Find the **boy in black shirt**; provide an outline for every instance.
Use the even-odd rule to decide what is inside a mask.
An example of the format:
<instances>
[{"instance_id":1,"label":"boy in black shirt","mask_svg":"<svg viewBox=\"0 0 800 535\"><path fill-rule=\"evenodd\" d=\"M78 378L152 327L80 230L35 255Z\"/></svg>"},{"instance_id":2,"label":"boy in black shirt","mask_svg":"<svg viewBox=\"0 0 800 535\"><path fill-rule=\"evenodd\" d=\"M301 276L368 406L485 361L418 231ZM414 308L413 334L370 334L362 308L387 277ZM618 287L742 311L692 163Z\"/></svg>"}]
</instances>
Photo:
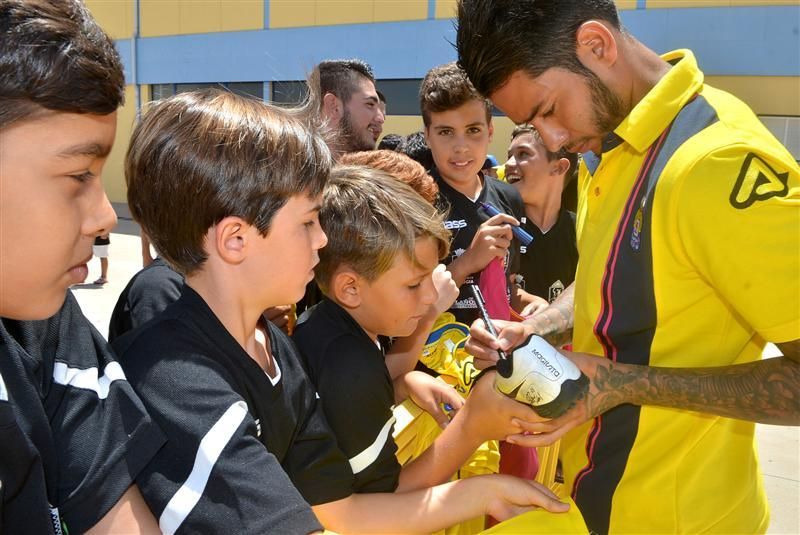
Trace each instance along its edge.
<instances>
[{"instance_id":1,"label":"boy in black shirt","mask_svg":"<svg viewBox=\"0 0 800 535\"><path fill-rule=\"evenodd\" d=\"M447 481L475 449L486 440L504 437L515 430L510 418L525 420L536 419L529 408L503 397L492 388L492 376L477 383L466 403L428 450L401 471L394 457L396 446L392 436L392 406L406 397L406 392L394 392L378 336L410 336L437 298L431 274L447 250L449 237L438 211L409 187L385 172L360 166L340 166L334 169L325 190L320 220L329 237L329 245L321 251L315 277L326 297L300 319L294 338L306 360L327 417L356 476L355 492L402 492L434 486ZM458 523L485 513L474 500L476 494L494 500L495 481L502 480L507 489L530 483L504 476L482 476L456 482L448 507ZM409 372L400 383L402 389L414 388L420 379L436 380L420 372Z\"/></svg>"},{"instance_id":2,"label":"boy in black shirt","mask_svg":"<svg viewBox=\"0 0 800 535\"><path fill-rule=\"evenodd\" d=\"M444 226L453 233L450 258L446 263L461 291L451 310L457 320L468 325L478 318L477 307L467 285L478 281L478 276L496 257L502 262L506 278L495 283L508 288L507 301L518 311L528 302L528 297L507 285L508 278L518 268L518 246L511 247L513 233L509 225L519 225L519 219L524 217L523 203L517 191L509 185L481 173L493 132L489 103L477 93L465 75L454 62L434 68L427 73L420 87L420 105L425 127L425 135L436 165L431 172L439 187L440 194L438 205L447 215ZM481 203L490 203L502 213L490 218L479 210Z\"/></svg>"},{"instance_id":3,"label":"boy in black shirt","mask_svg":"<svg viewBox=\"0 0 800 535\"><path fill-rule=\"evenodd\" d=\"M577 166L577 155L561 149L556 153L548 151L535 129L528 125L521 125L514 129L506 163L506 175L508 182L518 190L524 202L526 217L521 226L535 238L529 246L520 246L520 266L517 283L527 292L541 297L551 304L574 281L578 260L575 227L575 214L562 207L561 203L563 190L574 174ZM527 316L529 311L523 310L522 315Z\"/></svg>"},{"instance_id":4,"label":"boy in black shirt","mask_svg":"<svg viewBox=\"0 0 800 535\"><path fill-rule=\"evenodd\" d=\"M375 531L408 529L435 530L450 518L439 504L450 488L431 493L353 495L353 472L326 424L318 399L290 339L261 315L267 307L298 300L312 277L318 251L328 240L318 224L319 197L333 160L323 140L280 108L220 91L183 93L153 104L136 127L126 159L129 209L162 256L186 278L181 298L152 321L114 342L134 387L167 434L168 442L136 480L164 532L309 533L325 527L337 531ZM428 523L415 523L421 505L435 510ZM517 491L512 498L528 506L533 490ZM496 500L490 505L516 511L510 500ZM154 202L169 197L170 205Z\"/></svg>"},{"instance_id":5,"label":"boy in black shirt","mask_svg":"<svg viewBox=\"0 0 800 535\"><path fill-rule=\"evenodd\" d=\"M0 532L7 533L118 532L133 533L158 529L133 480L165 440L126 381L107 344L86 319L68 288L86 279L94 238L108 233L117 221L99 178L115 137L116 113L124 98L124 71L111 39L99 28L82 3L69 0L42 2L0 0L0 205Z\"/></svg>"}]
</instances>

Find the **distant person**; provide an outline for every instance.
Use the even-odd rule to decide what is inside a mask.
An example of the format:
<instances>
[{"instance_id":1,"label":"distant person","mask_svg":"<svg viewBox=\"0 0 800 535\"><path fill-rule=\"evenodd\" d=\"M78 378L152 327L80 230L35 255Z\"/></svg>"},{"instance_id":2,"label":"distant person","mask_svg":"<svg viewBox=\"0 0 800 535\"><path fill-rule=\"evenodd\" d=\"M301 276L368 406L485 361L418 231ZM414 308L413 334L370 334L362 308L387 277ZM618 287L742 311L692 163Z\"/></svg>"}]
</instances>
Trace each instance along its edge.
<instances>
[{"instance_id":1,"label":"distant person","mask_svg":"<svg viewBox=\"0 0 800 535\"><path fill-rule=\"evenodd\" d=\"M380 150L390 150L395 151L400 145L404 141L404 136L397 134L390 133L383 136L383 137L378 144L377 149Z\"/></svg>"},{"instance_id":2,"label":"distant person","mask_svg":"<svg viewBox=\"0 0 800 535\"><path fill-rule=\"evenodd\" d=\"M93 255L99 259L101 268L101 272L100 277L93 282L93 284L102 286L108 283L109 251L110 243L110 232L95 238L93 246Z\"/></svg>"},{"instance_id":3,"label":"distant person","mask_svg":"<svg viewBox=\"0 0 800 535\"><path fill-rule=\"evenodd\" d=\"M310 96L309 105L319 107L311 113L317 113L328 130L329 144L335 155L350 152L374 149L383 129L385 117L380 98L375 87L375 79L371 66L357 58L345 60L326 60L319 63L313 70L307 82Z\"/></svg>"},{"instance_id":4,"label":"distant person","mask_svg":"<svg viewBox=\"0 0 800 535\"><path fill-rule=\"evenodd\" d=\"M430 173L435 165L431 149L426 140L424 132L418 131L406 136L396 150L406 155L421 164L426 171Z\"/></svg>"},{"instance_id":5,"label":"distant person","mask_svg":"<svg viewBox=\"0 0 800 535\"><path fill-rule=\"evenodd\" d=\"M496 157L492 154L488 154L484 162L481 172L485 175L493 178L498 180L497 169L498 165L498 161Z\"/></svg>"},{"instance_id":6,"label":"distant person","mask_svg":"<svg viewBox=\"0 0 800 535\"><path fill-rule=\"evenodd\" d=\"M570 181L576 170L577 155L562 149L555 153L548 151L537 131L530 126L524 125L514 129L505 167L507 180L519 191L525 205L525 217L520 226L535 238L529 246L520 246L520 266L515 283L520 284L525 291L543 298L550 304L574 281L578 260L575 225L575 214L562 207L561 202L565 184ZM521 315L529 315L524 310Z\"/></svg>"}]
</instances>

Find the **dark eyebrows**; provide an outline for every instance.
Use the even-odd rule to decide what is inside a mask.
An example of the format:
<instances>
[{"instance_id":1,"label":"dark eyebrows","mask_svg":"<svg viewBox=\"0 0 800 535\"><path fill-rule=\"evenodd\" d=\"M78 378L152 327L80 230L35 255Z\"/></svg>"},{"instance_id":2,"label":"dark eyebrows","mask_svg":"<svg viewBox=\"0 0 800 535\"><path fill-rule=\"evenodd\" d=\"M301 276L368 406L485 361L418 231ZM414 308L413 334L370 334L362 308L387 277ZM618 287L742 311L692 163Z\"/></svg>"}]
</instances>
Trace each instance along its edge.
<instances>
[{"instance_id":1,"label":"dark eyebrows","mask_svg":"<svg viewBox=\"0 0 800 535\"><path fill-rule=\"evenodd\" d=\"M375 95L365 96L365 101L371 101L375 103L377 103L379 102L379 98Z\"/></svg>"},{"instance_id":2,"label":"dark eyebrows","mask_svg":"<svg viewBox=\"0 0 800 535\"><path fill-rule=\"evenodd\" d=\"M90 142L76 145L67 148L58 154L59 157L67 158L76 156L107 157L111 150L111 146Z\"/></svg>"}]
</instances>

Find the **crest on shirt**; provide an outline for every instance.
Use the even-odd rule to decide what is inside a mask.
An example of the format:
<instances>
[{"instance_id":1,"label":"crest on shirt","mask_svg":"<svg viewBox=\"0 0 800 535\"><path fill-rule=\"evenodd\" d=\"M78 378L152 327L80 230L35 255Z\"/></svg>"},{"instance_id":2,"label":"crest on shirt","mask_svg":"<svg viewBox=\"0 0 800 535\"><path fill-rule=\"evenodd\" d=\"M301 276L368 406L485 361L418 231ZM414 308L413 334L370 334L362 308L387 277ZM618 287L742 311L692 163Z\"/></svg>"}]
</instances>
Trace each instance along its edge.
<instances>
[{"instance_id":1,"label":"crest on shirt","mask_svg":"<svg viewBox=\"0 0 800 535\"><path fill-rule=\"evenodd\" d=\"M764 160L753 152L747 154L730 196L730 202L733 207L739 209L747 208L756 202L765 200L774 197L785 197L788 193L788 171L780 174L775 170Z\"/></svg>"}]
</instances>

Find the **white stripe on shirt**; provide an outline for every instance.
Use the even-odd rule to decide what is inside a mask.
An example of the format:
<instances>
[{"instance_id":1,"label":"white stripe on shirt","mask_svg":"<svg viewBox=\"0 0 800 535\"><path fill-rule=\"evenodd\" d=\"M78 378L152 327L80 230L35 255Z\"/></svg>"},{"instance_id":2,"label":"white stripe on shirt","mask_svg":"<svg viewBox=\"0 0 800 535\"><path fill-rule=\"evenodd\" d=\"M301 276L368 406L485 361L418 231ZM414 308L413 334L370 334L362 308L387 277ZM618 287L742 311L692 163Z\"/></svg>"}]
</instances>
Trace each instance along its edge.
<instances>
[{"instance_id":1,"label":"white stripe on shirt","mask_svg":"<svg viewBox=\"0 0 800 535\"><path fill-rule=\"evenodd\" d=\"M2 377L2 375L0 375L0 401L8 401L8 394L6 386Z\"/></svg>"},{"instance_id":2,"label":"white stripe on shirt","mask_svg":"<svg viewBox=\"0 0 800 535\"><path fill-rule=\"evenodd\" d=\"M192 470L187 479L169 501L159 519L159 527L163 533L171 534L178 530L198 502L203 493L214 465L240 425L248 411L245 401L238 401L229 407L226 411L201 440Z\"/></svg>"},{"instance_id":3,"label":"white stripe on shirt","mask_svg":"<svg viewBox=\"0 0 800 535\"><path fill-rule=\"evenodd\" d=\"M384 425L373 443L358 454L349 460L353 474L358 474L372 464L379 456L388 438L390 430L396 420L393 415Z\"/></svg>"},{"instance_id":4,"label":"white stripe on shirt","mask_svg":"<svg viewBox=\"0 0 800 535\"><path fill-rule=\"evenodd\" d=\"M71 368L65 364L57 361L54 366L53 374L53 378L56 383L61 385L74 387L82 389L94 391L100 399L105 399L108 395L111 383L116 380L127 380L118 362L110 362L106 365L103 376L98 378L98 368L94 367L85 369Z\"/></svg>"}]
</instances>

